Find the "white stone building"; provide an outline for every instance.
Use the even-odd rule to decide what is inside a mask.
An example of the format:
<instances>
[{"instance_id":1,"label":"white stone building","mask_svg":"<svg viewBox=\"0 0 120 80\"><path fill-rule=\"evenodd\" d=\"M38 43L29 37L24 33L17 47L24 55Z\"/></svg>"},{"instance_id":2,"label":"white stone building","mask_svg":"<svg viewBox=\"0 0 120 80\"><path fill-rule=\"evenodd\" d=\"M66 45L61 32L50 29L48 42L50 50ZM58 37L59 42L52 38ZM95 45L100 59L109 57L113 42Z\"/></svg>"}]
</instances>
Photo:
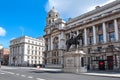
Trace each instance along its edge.
<instances>
[{"instance_id":1,"label":"white stone building","mask_svg":"<svg viewBox=\"0 0 120 80\"><path fill-rule=\"evenodd\" d=\"M44 35L45 41L46 50L45 50L47 57L47 64L55 64L57 61L59 65L60 65L63 59L61 56L65 53L66 47L65 42L66 44L66 40L70 39L70 34L71 30L76 34L77 34L78 36L79 32L83 31L83 37L81 41L80 42L78 49L79 49L83 50L86 54L86 57L84 57L88 60L84 63L86 64L88 69L99 69L99 61L101 60L105 62L105 64L104 68L108 70L119 69L120 69L120 0L117 0L115 1L100 7L98 6L93 10L77 17L71 19L66 22L64 22L61 18L60 20L58 15L54 15L59 13L56 10L52 9L48 14L47 19L47 23L45 29L46 34ZM70 52L74 50L74 46L70 48ZM57 50L55 47L54 49L55 43L56 41L57 46ZM73 63L75 67L77 65ZM58 59L59 60L54 60L54 59ZM65 61L64 64L66 64ZM60 21L62 22L57 22ZM56 55L57 53L57 57ZM53 65L52 67L54 67ZM58 52L55 52L56 51ZM65 68L65 65L64 66Z\"/></svg>"},{"instance_id":2,"label":"white stone building","mask_svg":"<svg viewBox=\"0 0 120 80\"><path fill-rule=\"evenodd\" d=\"M22 36L24 37L21 37L14 39L10 41L10 52L9 61L9 65L22 66L33 66L43 64L43 60L44 56L43 57L44 45L44 39L42 38L33 38L26 36Z\"/></svg>"},{"instance_id":3,"label":"white stone building","mask_svg":"<svg viewBox=\"0 0 120 80\"><path fill-rule=\"evenodd\" d=\"M45 50L46 60L47 60L46 63L46 67L57 67L61 68L60 67L62 68L63 64L63 55L65 47L65 36L64 32L65 28L65 21L60 18L59 14L54 8L53 6L52 10L49 11L46 22L47 23L45 29L45 35L44 37L46 42L45 46L46 44L46 52Z\"/></svg>"}]
</instances>

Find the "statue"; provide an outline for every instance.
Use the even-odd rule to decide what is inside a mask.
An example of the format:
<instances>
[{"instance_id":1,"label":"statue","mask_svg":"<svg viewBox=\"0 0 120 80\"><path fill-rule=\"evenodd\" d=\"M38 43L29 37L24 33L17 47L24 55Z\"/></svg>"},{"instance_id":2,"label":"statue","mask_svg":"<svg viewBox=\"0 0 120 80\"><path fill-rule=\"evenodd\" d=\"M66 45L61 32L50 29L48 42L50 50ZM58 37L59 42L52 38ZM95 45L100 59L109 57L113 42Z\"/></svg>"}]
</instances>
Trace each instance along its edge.
<instances>
[{"instance_id":1,"label":"statue","mask_svg":"<svg viewBox=\"0 0 120 80\"><path fill-rule=\"evenodd\" d=\"M71 45L75 45L75 48L77 48L77 44L78 46L80 42L79 41L81 38L82 40L82 32L77 35L78 36L74 35L76 33L71 32L71 38L66 41L67 51L69 51L69 47L70 49Z\"/></svg>"},{"instance_id":2,"label":"statue","mask_svg":"<svg viewBox=\"0 0 120 80\"><path fill-rule=\"evenodd\" d=\"M74 38L77 36L72 30L70 34L72 40Z\"/></svg>"}]
</instances>

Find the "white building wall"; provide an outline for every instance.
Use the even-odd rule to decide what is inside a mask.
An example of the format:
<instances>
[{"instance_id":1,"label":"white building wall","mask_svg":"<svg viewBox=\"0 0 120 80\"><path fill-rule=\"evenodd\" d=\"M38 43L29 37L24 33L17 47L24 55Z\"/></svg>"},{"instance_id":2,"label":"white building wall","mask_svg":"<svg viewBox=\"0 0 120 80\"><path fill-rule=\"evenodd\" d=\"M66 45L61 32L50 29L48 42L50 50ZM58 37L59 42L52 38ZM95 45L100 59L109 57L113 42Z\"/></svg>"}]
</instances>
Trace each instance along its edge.
<instances>
[{"instance_id":1,"label":"white building wall","mask_svg":"<svg viewBox=\"0 0 120 80\"><path fill-rule=\"evenodd\" d=\"M35 60L37 65L38 64L40 63L41 65L43 61L42 58L43 60L43 54L42 56L43 52L44 48L43 50L44 46L44 40L40 39L30 38L32 37L23 36L25 37L18 38L11 41L10 48L11 52L9 61L10 63L10 65L14 63L13 60L14 55L16 58L17 58L15 62L16 67L19 63L20 64L23 66L27 66L28 64L33 65L31 64L35 64ZM18 46L16 46L17 43ZM29 53L28 52L29 49ZM32 52L33 50L33 54ZM36 50L36 54L35 52ZM29 48L28 47L29 45ZM33 63L32 62L33 60Z\"/></svg>"}]
</instances>

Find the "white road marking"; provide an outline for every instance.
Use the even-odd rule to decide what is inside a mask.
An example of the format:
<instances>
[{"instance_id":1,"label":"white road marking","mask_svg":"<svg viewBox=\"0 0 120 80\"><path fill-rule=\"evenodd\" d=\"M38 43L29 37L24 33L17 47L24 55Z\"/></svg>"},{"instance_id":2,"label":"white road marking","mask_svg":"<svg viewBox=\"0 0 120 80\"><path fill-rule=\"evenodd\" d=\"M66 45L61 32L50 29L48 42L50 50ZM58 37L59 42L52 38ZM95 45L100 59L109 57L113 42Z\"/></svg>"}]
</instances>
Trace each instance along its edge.
<instances>
[{"instance_id":1,"label":"white road marking","mask_svg":"<svg viewBox=\"0 0 120 80\"><path fill-rule=\"evenodd\" d=\"M0 70L2 72L10 74L14 74L16 73L5 71Z\"/></svg>"},{"instance_id":2,"label":"white road marking","mask_svg":"<svg viewBox=\"0 0 120 80\"><path fill-rule=\"evenodd\" d=\"M1 74L6 74L4 73L0 73Z\"/></svg>"},{"instance_id":3,"label":"white road marking","mask_svg":"<svg viewBox=\"0 0 120 80\"><path fill-rule=\"evenodd\" d=\"M36 78L38 80L44 80L46 79Z\"/></svg>"},{"instance_id":4,"label":"white road marking","mask_svg":"<svg viewBox=\"0 0 120 80\"><path fill-rule=\"evenodd\" d=\"M17 76L21 74L16 74Z\"/></svg>"},{"instance_id":5,"label":"white road marking","mask_svg":"<svg viewBox=\"0 0 120 80\"><path fill-rule=\"evenodd\" d=\"M10 74L14 74L16 73L8 72Z\"/></svg>"},{"instance_id":6,"label":"white road marking","mask_svg":"<svg viewBox=\"0 0 120 80\"><path fill-rule=\"evenodd\" d=\"M21 75L22 77L26 77L26 75Z\"/></svg>"},{"instance_id":7,"label":"white road marking","mask_svg":"<svg viewBox=\"0 0 120 80\"><path fill-rule=\"evenodd\" d=\"M28 76L28 78L34 78L32 76Z\"/></svg>"}]
</instances>

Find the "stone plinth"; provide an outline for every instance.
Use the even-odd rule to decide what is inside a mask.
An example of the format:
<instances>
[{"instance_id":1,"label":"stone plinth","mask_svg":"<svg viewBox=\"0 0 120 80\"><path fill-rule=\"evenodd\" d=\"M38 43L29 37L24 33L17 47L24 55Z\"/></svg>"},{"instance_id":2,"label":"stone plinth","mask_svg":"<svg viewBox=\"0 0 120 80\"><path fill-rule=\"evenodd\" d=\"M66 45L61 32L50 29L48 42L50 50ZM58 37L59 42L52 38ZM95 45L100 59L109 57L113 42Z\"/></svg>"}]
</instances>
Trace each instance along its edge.
<instances>
[{"instance_id":1,"label":"stone plinth","mask_svg":"<svg viewBox=\"0 0 120 80\"><path fill-rule=\"evenodd\" d=\"M64 72L69 72L76 73L87 72L86 61L86 57L85 56L86 54L81 50L74 50L76 51L65 52L64 57Z\"/></svg>"}]
</instances>

